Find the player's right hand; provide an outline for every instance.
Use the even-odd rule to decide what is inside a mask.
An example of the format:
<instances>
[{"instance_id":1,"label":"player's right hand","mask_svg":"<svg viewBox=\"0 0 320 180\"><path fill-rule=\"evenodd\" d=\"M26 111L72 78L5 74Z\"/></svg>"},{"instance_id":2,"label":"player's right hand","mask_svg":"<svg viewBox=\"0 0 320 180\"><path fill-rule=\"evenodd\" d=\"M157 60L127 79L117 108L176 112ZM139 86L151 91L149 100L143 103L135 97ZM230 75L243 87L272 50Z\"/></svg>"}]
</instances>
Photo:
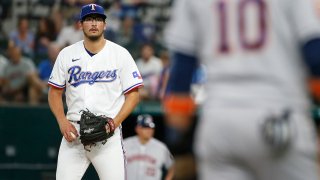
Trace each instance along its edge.
<instances>
[{"instance_id":1,"label":"player's right hand","mask_svg":"<svg viewBox=\"0 0 320 180\"><path fill-rule=\"evenodd\" d=\"M77 137L79 136L77 131L73 124L68 121L69 120L65 120L59 123L60 129L61 132L65 139L69 142L71 142L75 140L76 138L73 137L71 133L72 133Z\"/></svg>"}]
</instances>

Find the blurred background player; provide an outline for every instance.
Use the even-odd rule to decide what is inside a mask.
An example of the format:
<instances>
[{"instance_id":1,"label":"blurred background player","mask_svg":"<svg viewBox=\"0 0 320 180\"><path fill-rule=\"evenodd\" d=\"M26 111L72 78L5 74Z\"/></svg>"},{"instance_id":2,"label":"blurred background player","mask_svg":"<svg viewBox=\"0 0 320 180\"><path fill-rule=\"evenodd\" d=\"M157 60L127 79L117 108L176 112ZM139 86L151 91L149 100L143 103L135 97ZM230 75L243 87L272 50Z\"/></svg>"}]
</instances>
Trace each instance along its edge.
<instances>
[{"instance_id":1,"label":"blurred background player","mask_svg":"<svg viewBox=\"0 0 320 180\"><path fill-rule=\"evenodd\" d=\"M137 123L135 129L137 135L135 136L129 137L124 140L124 145L126 150L127 166L127 176L128 180L158 180L162 179L169 180L173 179L174 173L174 160L172 155L168 149L165 144L154 138L155 124L151 115L147 114L137 116Z\"/></svg>"},{"instance_id":2,"label":"blurred background player","mask_svg":"<svg viewBox=\"0 0 320 180\"><path fill-rule=\"evenodd\" d=\"M200 3L196 0L176 0L171 21L168 26L166 33L166 40L172 52L172 67L168 85L170 94L164 100L165 109L169 118L168 123L181 129L187 129L191 121L185 121L184 110L190 111L195 109L189 95L192 74L200 62L205 63L207 68L206 100L197 129L195 144L199 170L199 178L203 180L249 180L253 179L266 180L298 180L305 179L314 180L318 179L316 155L316 136L310 115L310 101L306 83L308 72L305 64L309 65L311 72L319 76L320 68L320 26L315 7L312 0L298 0L293 2L289 0L237 0L233 1L215 0L205 0ZM188 101L190 105L186 108L178 108L181 101L184 106ZM301 58L302 54L305 58L305 63Z\"/></svg>"}]
</instances>

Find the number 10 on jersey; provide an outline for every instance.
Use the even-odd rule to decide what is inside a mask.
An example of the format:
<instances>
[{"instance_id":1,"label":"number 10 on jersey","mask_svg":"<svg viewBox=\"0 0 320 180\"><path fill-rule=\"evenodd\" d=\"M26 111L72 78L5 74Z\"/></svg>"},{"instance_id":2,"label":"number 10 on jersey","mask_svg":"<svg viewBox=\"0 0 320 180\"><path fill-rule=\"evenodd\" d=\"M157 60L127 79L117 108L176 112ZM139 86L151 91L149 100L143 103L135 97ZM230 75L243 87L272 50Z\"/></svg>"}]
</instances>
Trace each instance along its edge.
<instances>
[{"instance_id":1,"label":"number 10 on jersey","mask_svg":"<svg viewBox=\"0 0 320 180\"><path fill-rule=\"evenodd\" d=\"M264 45L266 41L267 35L267 6L265 0L240 0L236 1L220 0L215 4L215 10L218 14L217 18L219 26L218 29L219 34L218 51L221 53L229 53L234 46L243 50L247 51L261 49ZM231 33L236 35L232 36L231 37Z\"/></svg>"}]
</instances>

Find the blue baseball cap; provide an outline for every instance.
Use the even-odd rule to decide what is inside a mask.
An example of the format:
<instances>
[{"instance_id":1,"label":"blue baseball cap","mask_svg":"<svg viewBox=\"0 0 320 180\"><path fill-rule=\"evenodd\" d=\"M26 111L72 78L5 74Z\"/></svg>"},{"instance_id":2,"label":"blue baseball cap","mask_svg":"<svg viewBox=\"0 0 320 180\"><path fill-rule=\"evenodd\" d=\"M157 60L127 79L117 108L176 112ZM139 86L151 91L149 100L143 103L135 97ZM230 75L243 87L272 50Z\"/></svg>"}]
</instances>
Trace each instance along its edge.
<instances>
[{"instance_id":1,"label":"blue baseball cap","mask_svg":"<svg viewBox=\"0 0 320 180\"><path fill-rule=\"evenodd\" d=\"M107 17L104 12L104 8L102 6L95 4L89 4L82 6L82 7L80 15L80 20L83 20L85 16L92 14L96 14L100 15L104 17L105 20Z\"/></svg>"},{"instance_id":2,"label":"blue baseball cap","mask_svg":"<svg viewBox=\"0 0 320 180\"><path fill-rule=\"evenodd\" d=\"M139 115L137 118L137 125L140 126L150 128L155 128L155 122L154 124L153 119L151 115L147 114L142 114L144 115Z\"/></svg>"}]
</instances>

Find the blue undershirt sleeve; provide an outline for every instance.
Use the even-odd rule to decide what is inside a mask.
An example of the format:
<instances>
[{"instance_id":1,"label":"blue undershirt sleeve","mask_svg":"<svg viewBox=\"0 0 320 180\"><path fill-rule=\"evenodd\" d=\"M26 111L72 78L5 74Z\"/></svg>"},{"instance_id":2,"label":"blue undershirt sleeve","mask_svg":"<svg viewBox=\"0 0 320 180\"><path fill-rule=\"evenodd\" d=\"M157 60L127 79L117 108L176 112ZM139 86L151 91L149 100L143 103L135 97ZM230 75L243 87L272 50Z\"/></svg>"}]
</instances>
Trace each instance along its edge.
<instances>
[{"instance_id":1,"label":"blue undershirt sleeve","mask_svg":"<svg viewBox=\"0 0 320 180\"><path fill-rule=\"evenodd\" d=\"M197 58L193 56L188 55L178 52L173 52L171 58L171 63L170 74L167 87L167 92L184 93L189 93L191 88L191 84L193 75L197 68L198 64Z\"/></svg>"},{"instance_id":2,"label":"blue undershirt sleeve","mask_svg":"<svg viewBox=\"0 0 320 180\"><path fill-rule=\"evenodd\" d=\"M302 45L302 54L306 63L310 70L310 71L313 76L320 76L320 38L317 38L310 40Z\"/></svg>"}]
</instances>

